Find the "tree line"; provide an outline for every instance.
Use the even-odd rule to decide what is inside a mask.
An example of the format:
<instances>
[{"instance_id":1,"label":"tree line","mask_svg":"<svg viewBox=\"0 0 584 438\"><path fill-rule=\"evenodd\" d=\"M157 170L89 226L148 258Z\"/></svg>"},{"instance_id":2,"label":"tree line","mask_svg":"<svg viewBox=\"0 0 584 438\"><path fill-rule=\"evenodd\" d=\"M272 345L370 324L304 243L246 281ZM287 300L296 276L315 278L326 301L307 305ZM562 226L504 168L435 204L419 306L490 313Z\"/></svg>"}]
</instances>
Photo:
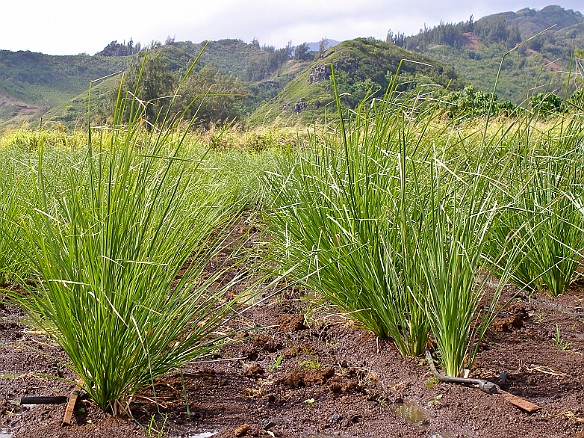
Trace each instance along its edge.
<instances>
[{"instance_id":1,"label":"tree line","mask_svg":"<svg viewBox=\"0 0 584 438\"><path fill-rule=\"evenodd\" d=\"M124 75L121 86L121 98L133 102L134 106L138 105L143 108L145 119L149 125L153 125L169 111L174 115L180 115L186 119L196 118L198 126L207 126L212 123L221 124L227 123L240 119L243 112L243 101L247 94L245 84L234 75L222 73L218 68L210 64L198 65L187 75L182 74L189 69L189 64L179 71L173 71L167 68L162 52L153 50L140 57L136 57L130 64ZM125 105L127 112L124 116L128 119L130 105ZM112 98L115 103L119 97L117 91Z\"/></svg>"},{"instance_id":2,"label":"tree line","mask_svg":"<svg viewBox=\"0 0 584 438\"><path fill-rule=\"evenodd\" d=\"M406 49L422 51L433 45L446 45L458 48L464 46L467 41L467 34L472 33L484 41L491 43L503 43L509 47L513 47L521 41L521 34L519 28L515 25L509 27L504 17L495 15L487 17L475 22L472 14L469 20L456 23L446 23L442 22L437 26L430 28L425 25L417 35L407 37L402 33L389 30L387 34L386 41Z\"/></svg>"}]
</instances>

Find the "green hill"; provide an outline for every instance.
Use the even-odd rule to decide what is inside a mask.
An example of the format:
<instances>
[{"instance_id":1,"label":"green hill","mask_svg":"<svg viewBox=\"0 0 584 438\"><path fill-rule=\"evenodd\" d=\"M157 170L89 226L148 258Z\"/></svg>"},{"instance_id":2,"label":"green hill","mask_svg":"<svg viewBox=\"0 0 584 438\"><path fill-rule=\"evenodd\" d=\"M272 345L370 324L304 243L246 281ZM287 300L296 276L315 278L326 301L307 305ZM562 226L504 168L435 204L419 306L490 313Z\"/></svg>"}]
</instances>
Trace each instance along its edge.
<instances>
[{"instance_id":1,"label":"green hill","mask_svg":"<svg viewBox=\"0 0 584 438\"><path fill-rule=\"evenodd\" d=\"M94 81L92 90L92 106L99 119L104 114L111 113L112 95L119 84L120 76L114 74L126 69L133 59L143 57L144 51L132 56L53 56L36 53L2 51L0 61L0 127L26 123L37 123L42 116L45 123L52 121L72 125L81 120L86 120L87 110L87 97L90 81ZM302 66L308 65L308 61L290 61L292 47L277 49L273 47L245 43L241 40L230 39L198 43L186 42L172 42L150 48L150 52L160 52L167 69L180 76L189 64L203 51L196 69L200 69L205 65L212 65L225 75L234 75L245 85L247 97L243 103L243 115L249 115L264 101L274 97L300 70ZM101 82L94 80L105 77Z\"/></svg>"},{"instance_id":2,"label":"green hill","mask_svg":"<svg viewBox=\"0 0 584 438\"><path fill-rule=\"evenodd\" d=\"M549 6L540 10L528 9L491 15L480 19L457 23L443 23L433 28L426 28L415 36L388 33L388 42L362 38L340 43L322 53L305 51L299 55L291 45L280 49L234 39L196 43L168 41L164 44L154 44L149 50L160 53L166 69L179 77L200 52L205 49L195 73L204 66L212 66L223 75L236 78L242 97L237 100L239 116L247 122L260 123L280 120L286 123L309 122L334 110L330 65L334 65L339 90L346 105L355 105L366 95L380 96L400 64L399 91L406 91L419 85L434 84L443 89L456 90L469 83L486 92L492 91L500 67L502 72L496 89L500 99L520 103L541 91L551 91L561 95L575 87L576 69L571 69L575 54L582 54L576 49L584 49L584 17L581 13L555 6ZM98 55L53 56L37 53L0 51L0 129L9 126L55 122L73 125L87 118L87 91L93 82L92 106L99 119L111 114L112 97L121 77L115 74L126 69L134 58L144 56L136 47L112 42ZM127 52L135 55L117 56Z\"/></svg>"},{"instance_id":3,"label":"green hill","mask_svg":"<svg viewBox=\"0 0 584 438\"><path fill-rule=\"evenodd\" d=\"M354 105L369 92L380 96L402 60L406 60L401 67L400 80L404 89L423 83L435 83L455 89L460 87L461 82L453 69L426 56L406 51L392 44L371 39L357 39L341 43L329 49L317 60L312 52L296 60L291 47L277 49L237 40L224 40L200 43L175 42L150 48L161 54L167 69L180 75L204 48L197 69L210 63L224 74L236 76L244 85L246 97L241 103L243 116L253 123L269 122L284 118L287 122L299 120L309 122L329 112L333 99L332 84L330 80L330 64L335 66L340 91L348 105ZM6 103L0 107L0 127L28 122L38 122L42 116L45 123L56 122L72 125L86 120L87 106L87 92L90 81L107 76L105 80L94 82L92 89L92 107L98 122L102 115L111 113L112 95L121 78L113 74L127 68L133 56L93 56L84 55L59 57L25 52L3 52L2 75L4 79L0 96ZM141 57L144 53L138 53L133 57Z\"/></svg>"},{"instance_id":4,"label":"green hill","mask_svg":"<svg viewBox=\"0 0 584 438\"><path fill-rule=\"evenodd\" d=\"M433 84L458 90L463 85L454 69L423 55L407 51L393 44L369 38L360 38L355 40L345 41L326 51L323 57L313 62L302 71L287 84L282 92L258 109L251 119L255 122L272 121L280 118L284 123L307 122L323 116L327 112L336 111L333 105L334 99L330 65L334 66L338 89L344 101L350 106L358 104L365 95L382 96L394 74L399 70L399 90L404 91L423 84Z\"/></svg>"},{"instance_id":5,"label":"green hill","mask_svg":"<svg viewBox=\"0 0 584 438\"><path fill-rule=\"evenodd\" d=\"M82 55L68 56L54 56L24 51L16 52L0 51L0 127L37 120L44 116L49 109L58 107L88 89L91 81L125 69L129 60L127 57L109 57Z\"/></svg>"},{"instance_id":6,"label":"green hill","mask_svg":"<svg viewBox=\"0 0 584 438\"><path fill-rule=\"evenodd\" d=\"M392 36L393 40L404 47L430 56L450 65L463 74L464 78L484 91L492 91L500 66L501 74L496 93L503 99L510 99L517 103L521 103L532 94L547 91L563 94L569 85L573 85L568 74L575 50L584 48L584 16L579 12L564 9L559 6L549 6L539 10L525 9L515 12L507 12L484 17L475 22L472 18L468 21L457 23L443 23L431 29L427 28L416 35L404 38L403 35Z\"/></svg>"}]
</instances>

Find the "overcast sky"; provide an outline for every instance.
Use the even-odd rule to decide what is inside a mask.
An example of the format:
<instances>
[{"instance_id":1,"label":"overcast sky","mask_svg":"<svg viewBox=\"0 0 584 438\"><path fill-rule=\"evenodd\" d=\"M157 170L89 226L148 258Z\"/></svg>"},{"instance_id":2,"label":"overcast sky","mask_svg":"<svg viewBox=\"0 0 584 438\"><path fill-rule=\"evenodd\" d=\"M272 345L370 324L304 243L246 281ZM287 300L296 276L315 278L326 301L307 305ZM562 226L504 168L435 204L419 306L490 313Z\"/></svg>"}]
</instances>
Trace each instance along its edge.
<instances>
[{"instance_id":1,"label":"overcast sky","mask_svg":"<svg viewBox=\"0 0 584 438\"><path fill-rule=\"evenodd\" d=\"M584 12L584 2L580 0L458 0L450 1L428 0L298 0L291 1L261 0L98 0L90 3L82 0L13 0L2 2L2 23L0 27L0 50L28 50L50 54L94 54L115 39L120 42L131 39L146 44L154 40L165 41L169 35L179 41L188 40L196 42L226 38L238 38L249 43L255 37L261 43L283 48L289 40L294 46L304 42L315 42L324 38L342 40L371 36L384 40L389 29L410 35L418 32L425 24L431 27L440 23L466 20L472 15L476 19L493 13L518 10L526 7L540 9L550 4L558 4L565 8Z\"/></svg>"}]
</instances>

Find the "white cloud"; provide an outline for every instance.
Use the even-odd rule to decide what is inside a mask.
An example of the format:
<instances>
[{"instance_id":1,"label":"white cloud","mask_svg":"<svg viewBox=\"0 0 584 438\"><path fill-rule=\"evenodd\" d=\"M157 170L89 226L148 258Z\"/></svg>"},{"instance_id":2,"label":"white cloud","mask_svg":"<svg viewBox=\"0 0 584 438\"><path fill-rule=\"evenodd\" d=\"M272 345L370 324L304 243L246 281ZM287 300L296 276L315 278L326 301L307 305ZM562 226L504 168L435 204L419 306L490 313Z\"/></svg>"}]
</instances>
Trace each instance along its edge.
<instances>
[{"instance_id":1,"label":"white cloud","mask_svg":"<svg viewBox=\"0 0 584 438\"><path fill-rule=\"evenodd\" d=\"M153 40L165 40L167 36L176 36L177 40L201 41L206 39L237 38L249 41L255 37L262 43L283 47L290 40L295 44L320 40L324 37L341 40L364 36L372 36L383 39L389 29L413 35L426 24L431 27L442 22L456 22L467 19L472 15L477 19L485 15L528 7L540 9L555 1L549 0L491 0L487 1L375 0L297 0L293 2L277 2L270 0L218 0L201 2L186 0L163 2L151 0L104 0L90 4L76 0L25 0L3 4L3 24L0 28L0 49L38 51L54 54L94 53L113 40L119 41L132 39L146 44ZM559 0L560 5L567 9L584 10L581 0Z\"/></svg>"}]
</instances>

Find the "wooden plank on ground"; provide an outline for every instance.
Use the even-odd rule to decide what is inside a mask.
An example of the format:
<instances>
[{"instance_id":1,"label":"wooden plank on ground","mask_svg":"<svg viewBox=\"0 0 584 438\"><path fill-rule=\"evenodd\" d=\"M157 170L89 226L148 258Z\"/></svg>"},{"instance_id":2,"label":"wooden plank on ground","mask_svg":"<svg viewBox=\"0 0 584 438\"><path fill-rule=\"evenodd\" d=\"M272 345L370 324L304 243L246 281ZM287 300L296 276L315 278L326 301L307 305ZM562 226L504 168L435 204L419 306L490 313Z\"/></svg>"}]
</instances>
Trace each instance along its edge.
<instances>
[{"instance_id":1,"label":"wooden plank on ground","mask_svg":"<svg viewBox=\"0 0 584 438\"><path fill-rule=\"evenodd\" d=\"M77 399L81 390L80 386L76 385L74 389L71 393L69 397L67 405L65 411L62 424L64 426L68 426L72 424L72 418Z\"/></svg>"},{"instance_id":2,"label":"wooden plank on ground","mask_svg":"<svg viewBox=\"0 0 584 438\"><path fill-rule=\"evenodd\" d=\"M529 401L517 396L507 392L499 389L498 393L507 401L517 407L529 413L537 412L541 407Z\"/></svg>"}]
</instances>

